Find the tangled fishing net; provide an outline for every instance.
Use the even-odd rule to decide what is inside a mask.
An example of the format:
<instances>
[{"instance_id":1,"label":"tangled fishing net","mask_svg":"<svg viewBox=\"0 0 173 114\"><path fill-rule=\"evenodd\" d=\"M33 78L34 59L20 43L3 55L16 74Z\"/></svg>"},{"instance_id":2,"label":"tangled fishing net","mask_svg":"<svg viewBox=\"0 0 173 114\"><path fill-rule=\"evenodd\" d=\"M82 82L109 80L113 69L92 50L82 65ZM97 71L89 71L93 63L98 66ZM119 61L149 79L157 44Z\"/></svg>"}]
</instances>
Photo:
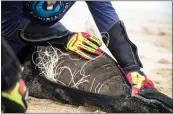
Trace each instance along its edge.
<instances>
[{"instance_id":1,"label":"tangled fishing net","mask_svg":"<svg viewBox=\"0 0 173 114\"><path fill-rule=\"evenodd\" d=\"M94 61L92 60L86 60L81 58L75 54L73 54L64 50L62 50L52 46L50 45L46 47L44 46L37 46L37 48L33 54L32 56L32 60L34 64L39 70L40 76L42 76L52 82L66 86L86 91L97 93L108 94L113 95L117 95L117 94L121 95L125 93L123 78L120 72L117 67L116 69L116 64L114 60L109 58L106 54L101 55L103 56L97 56ZM97 33L90 32L91 30L93 31L97 31L92 28L95 28L89 24L86 26L90 25L87 29L86 31L89 31L92 35ZM103 53L106 53L109 51L106 46L105 47L103 42L103 47L101 47ZM107 33L102 33L101 35L105 34L109 34ZM110 35L105 35L108 36Z\"/></svg>"},{"instance_id":2,"label":"tangled fishing net","mask_svg":"<svg viewBox=\"0 0 173 114\"><path fill-rule=\"evenodd\" d=\"M35 65L40 71L40 75L55 83L59 83L65 86L70 86L78 89L81 84L85 83L89 83L88 77L89 79L90 75L86 74L85 71L85 66L93 60L86 61L81 68L77 68L73 70L68 65L64 65L65 61L65 58L71 61L71 62L80 61L81 59L82 58L78 57L73 58L70 53L62 51L59 49L54 47L50 45L46 47L38 46L36 51L34 52L32 56L32 60ZM70 79L71 80L67 83L64 83L61 79L62 73L64 72L68 72L68 79ZM99 91L103 85L104 84L98 83L95 88L95 92L99 92ZM90 88L90 92L96 79L96 76L92 81L91 87ZM81 78L77 80L74 78L78 75L82 76L80 77ZM96 59L100 57L99 55ZM105 48L104 53L106 50ZM94 28L93 26L92 28ZM94 31L96 31L95 29Z\"/></svg>"}]
</instances>

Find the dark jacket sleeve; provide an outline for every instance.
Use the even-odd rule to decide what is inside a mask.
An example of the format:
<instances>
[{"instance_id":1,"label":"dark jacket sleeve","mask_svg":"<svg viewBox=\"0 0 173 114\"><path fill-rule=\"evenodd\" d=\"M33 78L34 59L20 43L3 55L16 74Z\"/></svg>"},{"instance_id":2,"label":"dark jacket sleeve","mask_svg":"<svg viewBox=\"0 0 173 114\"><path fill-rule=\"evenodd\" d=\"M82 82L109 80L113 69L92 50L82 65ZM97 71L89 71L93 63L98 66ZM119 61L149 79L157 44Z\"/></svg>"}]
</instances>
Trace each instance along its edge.
<instances>
[{"instance_id":1,"label":"dark jacket sleeve","mask_svg":"<svg viewBox=\"0 0 173 114\"><path fill-rule=\"evenodd\" d=\"M98 28L100 32L106 32L115 22L119 20L119 18L117 14L110 1L86 1L86 2L91 13Z\"/></svg>"},{"instance_id":2,"label":"dark jacket sleeve","mask_svg":"<svg viewBox=\"0 0 173 114\"><path fill-rule=\"evenodd\" d=\"M11 49L10 47L5 40L2 39L1 42L1 87L2 85L1 89L2 91L10 88L14 86L16 83L21 77L21 70L20 66L21 67L19 62L15 55Z\"/></svg>"}]
</instances>

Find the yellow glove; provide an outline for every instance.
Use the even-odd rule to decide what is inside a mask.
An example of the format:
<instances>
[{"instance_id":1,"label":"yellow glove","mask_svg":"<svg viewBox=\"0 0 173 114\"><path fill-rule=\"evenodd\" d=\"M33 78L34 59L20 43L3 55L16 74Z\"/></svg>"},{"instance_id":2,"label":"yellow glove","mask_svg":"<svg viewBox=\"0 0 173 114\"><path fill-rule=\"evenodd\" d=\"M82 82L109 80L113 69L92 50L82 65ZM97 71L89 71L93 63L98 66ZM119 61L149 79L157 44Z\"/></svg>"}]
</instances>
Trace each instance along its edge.
<instances>
[{"instance_id":1,"label":"yellow glove","mask_svg":"<svg viewBox=\"0 0 173 114\"><path fill-rule=\"evenodd\" d=\"M1 95L2 105L1 103L2 107L1 106L2 110L1 111L5 113L22 113L26 112L27 106L28 93L28 89L27 89L23 80L19 80L15 85L15 86L5 91L2 91Z\"/></svg>"},{"instance_id":2,"label":"yellow glove","mask_svg":"<svg viewBox=\"0 0 173 114\"><path fill-rule=\"evenodd\" d=\"M154 82L147 77L144 73L141 73L142 71L138 72L129 72L126 76L127 79L131 85L132 89L132 91L131 95L133 96L138 93L139 93L141 89L146 88L151 88L155 89L159 91L159 90L156 86Z\"/></svg>"},{"instance_id":3,"label":"yellow glove","mask_svg":"<svg viewBox=\"0 0 173 114\"><path fill-rule=\"evenodd\" d=\"M99 48L102 44L102 42L97 38L87 33L83 32L78 32L80 33L76 33L72 35L69 39L67 43L66 49L76 53L77 54L86 59L90 59L88 60L92 59L93 60L96 55L98 56L102 55L102 52L100 48Z\"/></svg>"}]
</instances>

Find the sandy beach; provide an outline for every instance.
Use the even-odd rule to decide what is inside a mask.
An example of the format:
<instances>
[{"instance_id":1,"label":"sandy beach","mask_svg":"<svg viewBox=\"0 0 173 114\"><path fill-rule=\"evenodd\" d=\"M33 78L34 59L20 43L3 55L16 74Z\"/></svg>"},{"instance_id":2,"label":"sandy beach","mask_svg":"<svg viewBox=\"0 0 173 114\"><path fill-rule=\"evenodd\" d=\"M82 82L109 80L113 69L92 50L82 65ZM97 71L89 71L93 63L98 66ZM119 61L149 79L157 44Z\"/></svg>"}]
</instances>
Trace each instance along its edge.
<instances>
[{"instance_id":1,"label":"sandy beach","mask_svg":"<svg viewBox=\"0 0 173 114\"><path fill-rule=\"evenodd\" d=\"M170 97L172 97L172 12L166 12L147 11L130 9L123 9L118 12L120 19L124 21L129 37L137 46L139 55L144 67L142 70L153 80L155 81L158 87L164 93ZM103 112L96 108L80 106L79 107L52 101L45 99L39 99L31 97L30 96L27 113L35 113L33 112L41 113L57 113L62 112L66 113L95 112ZM85 23L88 19L92 20L92 17L85 3L80 3L76 3L69 11L64 17L61 21L66 27L72 31L85 31ZM84 7L82 13L81 10L77 10L78 7ZM75 12L79 16L74 15Z\"/></svg>"}]
</instances>

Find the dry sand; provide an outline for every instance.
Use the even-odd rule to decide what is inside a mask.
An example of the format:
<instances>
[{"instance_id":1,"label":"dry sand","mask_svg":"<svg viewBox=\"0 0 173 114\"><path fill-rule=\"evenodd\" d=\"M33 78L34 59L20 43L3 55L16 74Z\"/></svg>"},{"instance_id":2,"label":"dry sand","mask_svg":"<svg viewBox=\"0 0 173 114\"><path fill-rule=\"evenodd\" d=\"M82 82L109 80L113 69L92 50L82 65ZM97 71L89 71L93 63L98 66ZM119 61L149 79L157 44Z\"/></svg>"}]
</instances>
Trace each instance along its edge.
<instances>
[{"instance_id":1,"label":"dry sand","mask_svg":"<svg viewBox=\"0 0 173 114\"><path fill-rule=\"evenodd\" d=\"M171 97L172 97L172 14L170 13L149 12L135 11L123 11L120 15L120 17L124 22L126 26L130 39L138 46L139 54L140 57L144 67L143 70L151 79L155 81L157 85L161 90L162 92ZM60 103L49 100L30 97L28 110L26 111L29 113L33 112L46 113L48 112L53 113L64 112L68 113L71 112L75 113L86 112L101 112L103 111L99 111L99 109L91 107L87 107L79 106L80 107ZM66 22L67 28L70 26L70 29L76 31L83 31L84 29L84 22L85 22L87 18L86 17L82 17L82 13L79 19L72 15L68 12L68 13L63 22ZM67 22L67 18L68 20L70 16L70 21ZM70 12L74 12L74 10L70 10ZM77 24L77 29L75 24ZM77 22L75 21L77 18Z\"/></svg>"}]
</instances>

